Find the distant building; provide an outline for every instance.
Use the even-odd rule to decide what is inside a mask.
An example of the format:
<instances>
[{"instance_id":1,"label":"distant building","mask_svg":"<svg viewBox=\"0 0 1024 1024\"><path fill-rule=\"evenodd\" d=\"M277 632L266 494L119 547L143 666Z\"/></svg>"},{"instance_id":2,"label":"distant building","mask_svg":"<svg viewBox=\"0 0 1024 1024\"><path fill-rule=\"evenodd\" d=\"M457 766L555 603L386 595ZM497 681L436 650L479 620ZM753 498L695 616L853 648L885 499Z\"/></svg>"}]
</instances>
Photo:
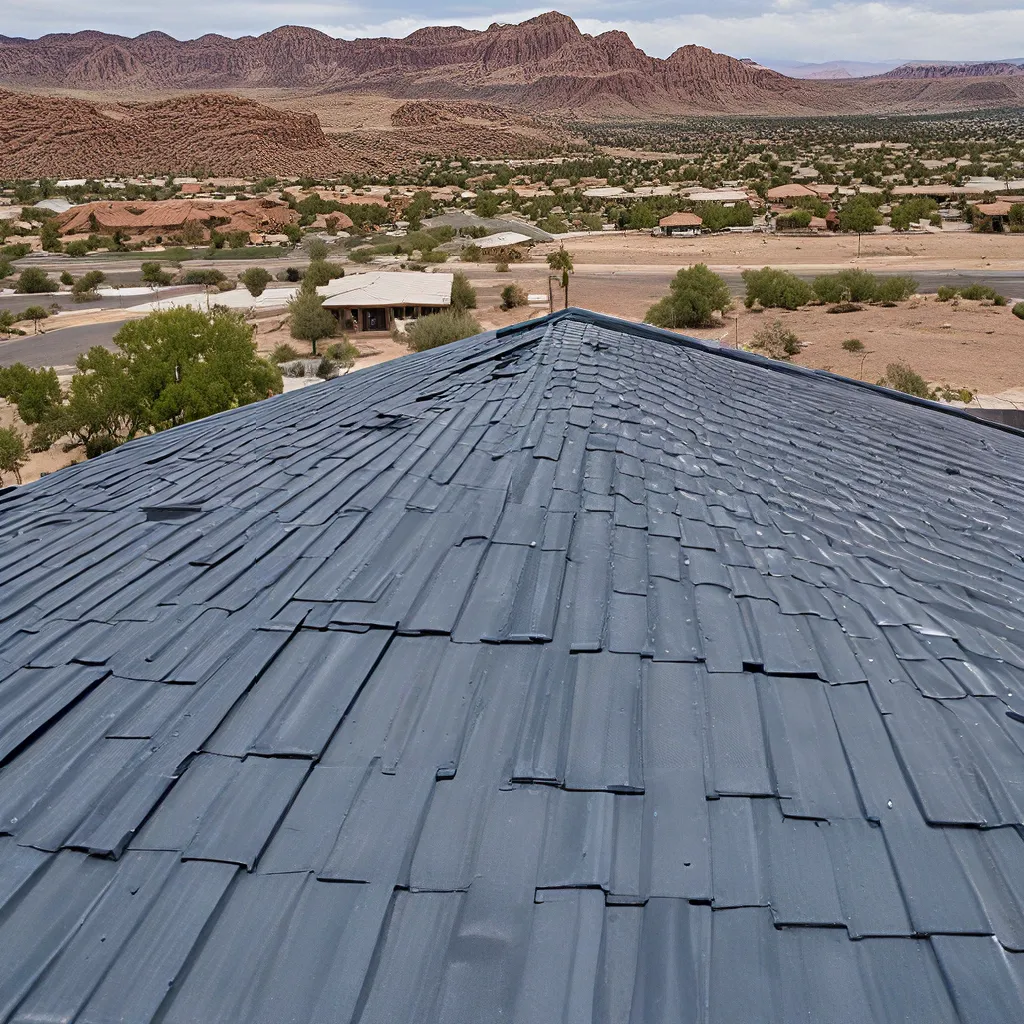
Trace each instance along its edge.
<instances>
[{"instance_id":1,"label":"distant building","mask_svg":"<svg viewBox=\"0 0 1024 1024\"><path fill-rule=\"evenodd\" d=\"M411 273L369 272L350 275L332 282L320 290L329 292L323 303L339 320L345 329L360 331L390 331L397 320L412 320L424 315L440 312L450 308L454 275L445 273Z\"/></svg>"},{"instance_id":2,"label":"distant building","mask_svg":"<svg viewBox=\"0 0 1024 1024\"><path fill-rule=\"evenodd\" d=\"M224 233L232 231L279 233L286 225L299 221L299 214L287 206L267 199L233 200L228 201L175 199L161 202L104 201L88 203L73 207L56 218L61 235L122 232L130 238L153 240L178 234L187 224L198 224L205 235L216 229Z\"/></svg>"},{"instance_id":3,"label":"distant building","mask_svg":"<svg viewBox=\"0 0 1024 1024\"><path fill-rule=\"evenodd\" d=\"M788 206L794 205L799 200L805 198L819 198L818 193L813 189L803 185L794 183L776 187L767 191L767 199L773 203L781 203Z\"/></svg>"},{"instance_id":4,"label":"distant building","mask_svg":"<svg viewBox=\"0 0 1024 1024\"><path fill-rule=\"evenodd\" d=\"M659 226L665 236L679 235L684 236L693 236L701 234L703 222L701 217L691 212L677 212L662 218L659 222Z\"/></svg>"}]
</instances>

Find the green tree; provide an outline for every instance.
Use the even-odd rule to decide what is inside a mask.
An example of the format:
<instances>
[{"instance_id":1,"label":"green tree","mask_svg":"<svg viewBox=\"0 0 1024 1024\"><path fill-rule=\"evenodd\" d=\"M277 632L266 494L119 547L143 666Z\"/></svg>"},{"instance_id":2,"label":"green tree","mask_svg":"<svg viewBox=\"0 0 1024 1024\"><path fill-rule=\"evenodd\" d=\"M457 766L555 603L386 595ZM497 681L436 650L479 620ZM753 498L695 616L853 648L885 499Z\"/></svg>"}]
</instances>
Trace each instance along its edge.
<instances>
[{"instance_id":1,"label":"green tree","mask_svg":"<svg viewBox=\"0 0 1024 1024\"><path fill-rule=\"evenodd\" d=\"M893 207L890 217L891 226L898 231L907 231L912 225L924 220L930 220L933 214L937 213L938 205L935 201L926 197L912 197Z\"/></svg>"},{"instance_id":2,"label":"green tree","mask_svg":"<svg viewBox=\"0 0 1024 1024\"><path fill-rule=\"evenodd\" d=\"M565 248L561 247L547 256L547 262L549 269L561 273L561 285L564 295L564 308L568 307L569 278L574 268L573 257Z\"/></svg>"},{"instance_id":3,"label":"green tree","mask_svg":"<svg viewBox=\"0 0 1024 1024\"><path fill-rule=\"evenodd\" d=\"M20 471L27 460L26 445L19 431L13 427L0 428L0 482L2 482L4 473L12 475L18 484L22 483Z\"/></svg>"},{"instance_id":4,"label":"green tree","mask_svg":"<svg viewBox=\"0 0 1024 1024\"><path fill-rule=\"evenodd\" d=\"M62 400L61 388L56 372L53 368L33 370L20 363L16 363L9 367L0 368L0 396L16 407L20 420L29 425L36 425L47 419L60 404Z\"/></svg>"},{"instance_id":5,"label":"green tree","mask_svg":"<svg viewBox=\"0 0 1024 1024\"><path fill-rule=\"evenodd\" d=\"M872 201L865 196L857 196L844 205L839 217L840 229L846 232L855 232L859 235L866 233L873 233L876 226L880 225L883 219Z\"/></svg>"},{"instance_id":6,"label":"green tree","mask_svg":"<svg viewBox=\"0 0 1024 1024\"><path fill-rule=\"evenodd\" d=\"M26 320L31 320L34 325L34 333L38 335L38 325L40 321L48 318L50 314L44 307L37 305L33 305L26 308L21 314L21 319Z\"/></svg>"},{"instance_id":7,"label":"green tree","mask_svg":"<svg viewBox=\"0 0 1024 1024\"><path fill-rule=\"evenodd\" d=\"M148 261L141 264L141 274L143 282L154 286L169 285L172 280L172 273L163 270L159 261Z\"/></svg>"},{"instance_id":8,"label":"green tree","mask_svg":"<svg viewBox=\"0 0 1024 1024\"><path fill-rule=\"evenodd\" d=\"M1024 203L1015 203L1011 205L1008 218L1011 231L1016 232L1024 231ZM3 277L2 273L0 273L0 277Z\"/></svg>"},{"instance_id":9,"label":"green tree","mask_svg":"<svg viewBox=\"0 0 1024 1024\"><path fill-rule=\"evenodd\" d=\"M637 230L649 230L657 226L659 219L658 213L650 204L641 202L634 205L630 211L629 222L629 228Z\"/></svg>"},{"instance_id":10,"label":"green tree","mask_svg":"<svg viewBox=\"0 0 1024 1024\"><path fill-rule=\"evenodd\" d=\"M78 372L72 379L62 405L41 424L50 440L69 435L85 446L87 456L98 454L138 435L158 431L265 398L282 390L280 371L256 355L252 329L239 314L223 310L207 314L189 307L154 313L124 325L113 338L117 352L97 346L77 359Z\"/></svg>"},{"instance_id":11,"label":"green tree","mask_svg":"<svg viewBox=\"0 0 1024 1024\"><path fill-rule=\"evenodd\" d=\"M40 239L43 250L48 252L61 253L63 246L61 240L60 232L55 218L49 218L43 222L40 231Z\"/></svg>"},{"instance_id":12,"label":"green tree","mask_svg":"<svg viewBox=\"0 0 1024 1024\"><path fill-rule=\"evenodd\" d=\"M18 318L12 311L4 309L0 311L0 331L10 337L11 330Z\"/></svg>"},{"instance_id":13,"label":"green tree","mask_svg":"<svg viewBox=\"0 0 1024 1024\"><path fill-rule=\"evenodd\" d=\"M810 285L791 273L770 267L766 267L761 270L748 270L743 272L742 277L746 286L745 304L749 309L758 303L765 308L782 308L792 310L807 304L814 298L814 291Z\"/></svg>"},{"instance_id":14,"label":"green tree","mask_svg":"<svg viewBox=\"0 0 1024 1024\"><path fill-rule=\"evenodd\" d=\"M13 272L13 266L10 261L0 256L0 281L10 276Z\"/></svg>"},{"instance_id":15,"label":"green tree","mask_svg":"<svg viewBox=\"0 0 1024 1024\"><path fill-rule=\"evenodd\" d=\"M467 311L448 310L443 312L420 317L406 331L406 342L412 350L418 352L435 348L480 333L482 329L480 325Z\"/></svg>"},{"instance_id":16,"label":"green tree","mask_svg":"<svg viewBox=\"0 0 1024 1024\"><path fill-rule=\"evenodd\" d=\"M492 218L496 216L500 209L501 203L501 198L492 192L481 192L476 198L474 204L474 208L476 215L482 218Z\"/></svg>"},{"instance_id":17,"label":"green tree","mask_svg":"<svg viewBox=\"0 0 1024 1024\"><path fill-rule=\"evenodd\" d=\"M649 309L644 321L668 329L706 327L715 323L715 314L723 312L731 306L732 300L728 287L722 278L709 270L705 264L698 264L691 268L680 270L671 283L669 294Z\"/></svg>"},{"instance_id":18,"label":"green tree","mask_svg":"<svg viewBox=\"0 0 1024 1024\"><path fill-rule=\"evenodd\" d=\"M477 294L465 273L457 270L453 276L451 299L451 308L460 311L475 309L477 305Z\"/></svg>"},{"instance_id":19,"label":"green tree","mask_svg":"<svg viewBox=\"0 0 1024 1024\"><path fill-rule=\"evenodd\" d=\"M74 300L80 302L96 300L98 296L96 289L105 279L104 273L95 269L83 275L75 282L72 291Z\"/></svg>"},{"instance_id":20,"label":"green tree","mask_svg":"<svg viewBox=\"0 0 1024 1024\"><path fill-rule=\"evenodd\" d=\"M22 294L40 294L57 291L57 284L46 273L43 269L36 267L29 267L21 272L15 287L16 292Z\"/></svg>"},{"instance_id":21,"label":"green tree","mask_svg":"<svg viewBox=\"0 0 1024 1024\"><path fill-rule=\"evenodd\" d=\"M266 270L261 267L249 267L244 272L239 275L238 280L249 292L251 296L258 297L264 292L267 285L273 278Z\"/></svg>"},{"instance_id":22,"label":"green tree","mask_svg":"<svg viewBox=\"0 0 1024 1024\"><path fill-rule=\"evenodd\" d=\"M317 292L313 278L307 275L304 279L296 296L288 302L290 333L293 339L311 342L313 356L317 355L317 343L323 339L335 336L338 328L338 322L333 313L323 307L323 298Z\"/></svg>"}]
</instances>

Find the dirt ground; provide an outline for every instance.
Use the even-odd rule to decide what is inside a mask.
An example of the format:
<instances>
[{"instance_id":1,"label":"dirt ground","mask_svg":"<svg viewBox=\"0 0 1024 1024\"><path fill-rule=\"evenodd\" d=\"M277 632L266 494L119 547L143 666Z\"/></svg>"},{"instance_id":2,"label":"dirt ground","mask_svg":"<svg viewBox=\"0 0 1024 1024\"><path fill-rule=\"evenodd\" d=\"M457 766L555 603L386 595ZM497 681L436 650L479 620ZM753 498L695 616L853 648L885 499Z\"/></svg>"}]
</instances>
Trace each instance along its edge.
<instances>
[{"instance_id":1,"label":"dirt ground","mask_svg":"<svg viewBox=\"0 0 1024 1024\"><path fill-rule=\"evenodd\" d=\"M702 262L722 268L774 265L817 267L854 264L870 269L898 269L907 265L935 269L979 269L1012 264L1015 270L1024 259L1024 234L990 235L954 232L937 234L864 234L858 259L858 236L830 234L819 237L790 237L754 234L725 234L695 238L653 237L647 232L605 234L595 233L566 240L566 247L572 251L578 268L586 264L647 265L681 265ZM533 251L540 257L555 246L537 246Z\"/></svg>"},{"instance_id":2,"label":"dirt ground","mask_svg":"<svg viewBox=\"0 0 1024 1024\"><path fill-rule=\"evenodd\" d=\"M20 471L21 483L27 483L38 479L43 475L65 467L83 458L81 452L64 453L58 445L41 453L30 453L27 462ZM31 430L21 423L14 408L4 400L0 399L0 427L7 428L15 425L25 438L27 444ZM0 486L8 486L18 482L12 474L3 474L0 478Z\"/></svg>"}]
</instances>

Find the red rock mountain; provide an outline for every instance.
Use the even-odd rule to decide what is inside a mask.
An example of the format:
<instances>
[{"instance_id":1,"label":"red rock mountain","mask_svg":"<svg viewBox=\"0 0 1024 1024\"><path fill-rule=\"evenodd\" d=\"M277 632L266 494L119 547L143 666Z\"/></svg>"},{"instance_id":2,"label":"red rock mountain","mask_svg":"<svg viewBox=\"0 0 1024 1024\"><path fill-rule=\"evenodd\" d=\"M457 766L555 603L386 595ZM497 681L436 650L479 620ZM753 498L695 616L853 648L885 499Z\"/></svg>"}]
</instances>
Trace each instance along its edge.
<instances>
[{"instance_id":1,"label":"red rock mountain","mask_svg":"<svg viewBox=\"0 0 1024 1024\"><path fill-rule=\"evenodd\" d=\"M184 42L155 31L132 39L95 32L49 35L33 41L0 36L0 84L24 89L116 92L121 98L144 91L232 91L259 89L381 93L411 99L488 101L519 110L571 112L590 117L703 113L829 114L885 111L922 112L1024 102L1024 75L990 78L1001 87L968 88L969 83L933 76L892 77L843 81L802 81L696 46L682 46L666 59L649 57L620 32L584 35L569 17L552 12L516 25L495 24L480 32L457 27L426 27L402 39L341 40L307 28L287 26L259 36L232 39L212 34Z\"/></svg>"},{"instance_id":2,"label":"red rock mountain","mask_svg":"<svg viewBox=\"0 0 1024 1024\"><path fill-rule=\"evenodd\" d=\"M565 15L550 12L518 25L493 25L483 32L444 26L422 29L405 38L341 40L307 28L284 27L257 37L234 39L210 35L183 43L156 31L132 39L91 32L45 36L35 41L0 36L0 85L85 90L191 90L261 88L381 91L410 98L485 99L536 109L573 108L592 112L719 110L786 104L802 109L799 84L776 73L695 46L682 47L666 60L652 58L634 46L625 32L586 35Z\"/></svg>"}]
</instances>

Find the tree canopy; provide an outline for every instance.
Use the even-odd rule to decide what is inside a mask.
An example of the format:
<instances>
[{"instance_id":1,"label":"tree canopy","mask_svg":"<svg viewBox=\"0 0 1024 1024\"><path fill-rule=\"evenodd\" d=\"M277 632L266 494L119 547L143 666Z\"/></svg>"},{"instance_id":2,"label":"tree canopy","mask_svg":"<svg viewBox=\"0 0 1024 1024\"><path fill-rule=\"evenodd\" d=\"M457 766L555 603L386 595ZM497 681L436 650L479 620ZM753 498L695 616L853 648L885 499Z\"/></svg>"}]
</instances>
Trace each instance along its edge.
<instances>
[{"instance_id":1,"label":"tree canopy","mask_svg":"<svg viewBox=\"0 0 1024 1024\"><path fill-rule=\"evenodd\" d=\"M728 287L723 279L704 264L699 264L691 268L680 270L671 283L669 294L649 309L645 318L646 322L669 329L705 327L714 324L716 313L724 312L731 305L732 300Z\"/></svg>"},{"instance_id":2,"label":"tree canopy","mask_svg":"<svg viewBox=\"0 0 1024 1024\"><path fill-rule=\"evenodd\" d=\"M316 277L307 273L296 296L288 302L290 333L293 339L311 342L313 355L317 355L317 343L336 334L338 327L338 322L333 313L323 307L323 298L317 292Z\"/></svg>"},{"instance_id":3,"label":"tree canopy","mask_svg":"<svg viewBox=\"0 0 1024 1024\"><path fill-rule=\"evenodd\" d=\"M853 198L842 209L839 219L841 230L859 233L872 233L877 225L881 224L883 219L873 202L866 196L861 195Z\"/></svg>"},{"instance_id":4,"label":"tree canopy","mask_svg":"<svg viewBox=\"0 0 1024 1024\"><path fill-rule=\"evenodd\" d=\"M253 330L239 315L225 310L208 314L195 309L184 308L151 314L143 319L126 323L113 338L117 352L96 345L77 360L78 372L63 391L50 371L33 371L21 366L12 367L0 374L0 394L16 402L24 422L37 424L32 446L42 448L64 436L85 446L87 456L97 455L139 435L158 431L265 398L282 390L281 376L277 368L258 357L252 340Z\"/></svg>"},{"instance_id":5,"label":"tree canopy","mask_svg":"<svg viewBox=\"0 0 1024 1024\"><path fill-rule=\"evenodd\" d=\"M477 308L477 294L465 273L457 270L453 276L451 300L452 308L458 311L473 309Z\"/></svg>"}]
</instances>

